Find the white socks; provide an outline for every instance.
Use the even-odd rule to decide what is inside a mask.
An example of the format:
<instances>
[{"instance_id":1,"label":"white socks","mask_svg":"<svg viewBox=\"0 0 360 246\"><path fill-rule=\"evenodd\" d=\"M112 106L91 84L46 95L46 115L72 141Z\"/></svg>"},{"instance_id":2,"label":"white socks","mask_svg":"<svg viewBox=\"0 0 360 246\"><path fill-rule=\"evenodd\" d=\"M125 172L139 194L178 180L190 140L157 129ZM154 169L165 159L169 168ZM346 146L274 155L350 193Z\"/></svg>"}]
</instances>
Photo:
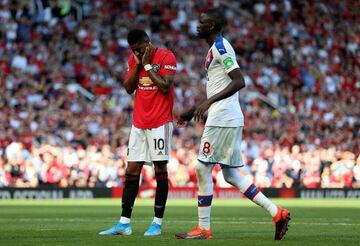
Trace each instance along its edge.
<instances>
[{"instance_id":1,"label":"white socks","mask_svg":"<svg viewBox=\"0 0 360 246\"><path fill-rule=\"evenodd\" d=\"M201 163L197 163L196 170L198 181L198 207L199 227L208 231L210 227L211 205L213 196L213 189L212 170L214 165L206 165ZM277 206L273 203L262 193L259 190L251 181L246 178L242 176L237 172L236 168L224 168L222 170L225 180L232 185L236 187L247 197L255 203L263 208L270 213L273 218L277 212Z\"/></svg>"},{"instance_id":2,"label":"white socks","mask_svg":"<svg viewBox=\"0 0 360 246\"><path fill-rule=\"evenodd\" d=\"M152 223L155 223L159 225L162 225L162 218L153 217L155 218L153 219Z\"/></svg>"},{"instance_id":3,"label":"white socks","mask_svg":"<svg viewBox=\"0 0 360 246\"><path fill-rule=\"evenodd\" d=\"M213 195L213 189L212 170L214 165L206 165L199 162L196 167L196 171L198 180L199 187L198 194L198 211L199 227L206 230L210 230L210 224L211 206Z\"/></svg>"},{"instance_id":4,"label":"white socks","mask_svg":"<svg viewBox=\"0 0 360 246\"><path fill-rule=\"evenodd\" d=\"M270 213L273 218L276 215L277 211L277 206L273 203L261 192L258 189L251 181L246 178L242 176L237 172L236 168L224 168L222 170L224 178L227 182L240 189L241 192L247 197L251 200L258 205L262 207Z\"/></svg>"},{"instance_id":5,"label":"white socks","mask_svg":"<svg viewBox=\"0 0 360 246\"><path fill-rule=\"evenodd\" d=\"M199 227L202 229L209 230L210 228L210 220L211 208L211 204L210 206L202 207L198 207L198 213L199 223Z\"/></svg>"},{"instance_id":6,"label":"white socks","mask_svg":"<svg viewBox=\"0 0 360 246\"><path fill-rule=\"evenodd\" d=\"M128 224L132 221L130 220L132 219L121 216L120 220L119 221L120 223L124 224ZM162 225L162 218L160 218L154 217L152 223L155 223L159 225Z\"/></svg>"},{"instance_id":7,"label":"white socks","mask_svg":"<svg viewBox=\"0 0 360 246\"><path fill-rule=\"evenodd\" d=\"M264 208L265 210L269 212L272 217L274 217L277 213L277 206L273 203L261 192L260 192L253 198L253 202Z\"/></svg>"},{"instance_id":8,"label":"white socks","mask_svg":"<svg viewBox=\"0 0 360 246\"><path fill-rule=\"evenodd\" d=\"M119 221L120 223L124 224L128 224L132 221L130 220L132 219L121 216L120 220Z\"/></svg>"}]
</instances>

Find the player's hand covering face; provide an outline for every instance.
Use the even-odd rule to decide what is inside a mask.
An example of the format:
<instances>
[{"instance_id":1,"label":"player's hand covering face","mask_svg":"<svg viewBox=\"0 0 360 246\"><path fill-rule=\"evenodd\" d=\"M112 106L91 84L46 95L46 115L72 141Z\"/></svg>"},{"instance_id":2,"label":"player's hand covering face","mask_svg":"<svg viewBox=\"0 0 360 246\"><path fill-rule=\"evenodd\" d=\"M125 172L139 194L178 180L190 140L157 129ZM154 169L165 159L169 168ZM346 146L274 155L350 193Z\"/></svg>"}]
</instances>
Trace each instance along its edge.
<instances>
[{"instance_id":1,"label":"player's hand covering face","mask_svg":"<svg viewBox=\"0 0 360 246\"><path fill-rule=\"evenodd\" d=\"M134 58L137 65L141 64L141 62L137 55L134 54Z\"/></svg>"},{"instance_id":2,"label":"player's hand covering face","mask_svg":"<svg viewBox=\"0 0 360 246\"><path fill-rule=\"evenodd\" d=\"M137 43L133 45L130 46L130 47L134 54L136 63L139 64L141 64L142 59L147 47L149 43L150 42L146 41L142 43Z\"/></svg>"},{"instance_id":3,"label":"player's hand covering face","mask_svg":"<svg viewBox=\"0 0 360 246\"><path fill-rule=\"evenodd\" d=\"M152 55L154 53L155 49L155 47L149 42L146 47L145 52L142 58L142 65L150 64Z\"/></svg>"}]
</instances>

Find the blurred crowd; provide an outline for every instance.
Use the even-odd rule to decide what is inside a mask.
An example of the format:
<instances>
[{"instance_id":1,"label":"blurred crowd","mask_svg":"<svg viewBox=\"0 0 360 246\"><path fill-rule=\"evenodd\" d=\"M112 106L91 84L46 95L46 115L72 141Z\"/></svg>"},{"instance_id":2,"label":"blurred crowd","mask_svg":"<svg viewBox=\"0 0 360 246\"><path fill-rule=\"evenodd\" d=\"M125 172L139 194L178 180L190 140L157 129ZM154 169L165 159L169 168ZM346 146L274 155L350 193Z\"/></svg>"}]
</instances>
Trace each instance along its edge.
<instances>
[{"instance_id":1,"label":"blurred crowd","mask_svg":"<svg viewBox=\"0 0 360 246\"><path fill-rule=\"evenodd\" d=\"M183 111L205 96L206 73L203 65L208 45L196 38L197 19L200 13L210 6L221 6L228 20L225 35L233 45L247 85L240 95L240 100L245 117L242 151L246 166L238 170L253 180L260 187L360 187L360 24L360 1L266 0L262 1L162 0L151 1L139 0L65 0L61 1L39 0L0 0L0 187L35 187L39 186L80 187L114 187L122 184L127 161L127 141L132 119L133 101L121 85L125 77L130 50L125 36L132 27L147 30L154 44L172 49L178 60L175 84L175 118ZM197 182L194 167L203 124L192 123L187 129L174 129L173 150L168 168L171 186L195 186ZM151 165L143 169L141 182L145 185L155 185ZM214 168L213 179L217 186L228 187L222 177L220 168Z\"/></svg>"}]
</instances>

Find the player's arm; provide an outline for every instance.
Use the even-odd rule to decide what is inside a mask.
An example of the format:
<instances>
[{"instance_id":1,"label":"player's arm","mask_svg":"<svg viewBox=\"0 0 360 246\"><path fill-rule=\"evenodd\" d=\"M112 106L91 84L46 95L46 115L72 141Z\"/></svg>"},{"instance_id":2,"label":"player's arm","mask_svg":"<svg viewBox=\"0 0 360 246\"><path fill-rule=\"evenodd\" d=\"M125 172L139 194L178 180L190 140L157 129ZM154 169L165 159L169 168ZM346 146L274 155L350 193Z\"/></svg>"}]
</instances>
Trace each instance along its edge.
<instances>
[{"instance_id":1,"label":"player's arm","mask_svg":"<svg viewBox=\"0 0 360 246\"><path fill-rule=\"evenodd\" d=\"M199 104L194 112L194 120L197 121L204 118L204 115L211 105L216 102L222 100L231 96L237 92L241 89L245 87L245 82L242 74L240 70L240 68L236 68L228 73L228 74L232 81L230 83L227 87L218 93L209 98L203 102Z\"/></svg>"},{"instance_id":2,"label":"player's arm","mask_svg":"<svg viewBox=\"0 0 360 246\"><path fill-rule=\"evenodd\" d=\"M205 116L204 115L204 114L213 103L221 100L231 96L235 93L246 86L245 85L244 79L241 73L239 68L233 70L228 74L229 76L232 80L228 86L225 89L214 95L208 99L203 101L196 106L192 107L191 109L187 111L182 113L178 122L178 126L181 126L185 124L185 122L191 121L192 118L195 117L194 121L198 121Z\"/></svg>"},{"instance_id":3,"label":"player's arm","mask_svg":"<svg viewBox=\"0 0 360 246\"><path fill-rule=\"evenodd\" d=\"M173 82L176 69L176 62L174 57L174 60L175 64L169 64L167 65L171 67L169 68L175 68L175 71L170 71L172 72L165 74L167 75L159 75L152 67L151 69L150 60L152 55L155 50L155 48L150 42L146 49L142 59L142 63L149 76L153 83L157 86L159 91L163 94L167 94L169 91ZM163 59L166 60L166 57ZM146 67L150 66L149 68Z\"/></svg>"},{"instance_id":4,"label":"player's arm","mask_svg":"<svg viewBox=\"0 0 360 246\"><path fill-rule=\"evenodd\" d=\"M179 127L184 127L188 124L187 123L191 121L194 116L194 113L196 109L195 105L194 107L191 108L191 109L180 114L180 116L176 123L176 126Z\"/></svg>"},{"instance_id":5,"label":"player's arm","mask_svg":"<svg viewBox=\"0 0 360 246\"><path fill-rule=\"evenodd\" d=\"M167 94L169 91L174 79L174 76L161 76L156 73L153 69L149 69L151 70L147 71L149 76L154 84L157 86L159 91L163 94Z\"/></svg>"},{"instance_id":6,"label":"player's arm","mask_svg":"<svg viewBox=\"0 0 360 246\"><path fill-rule=\"evenodd\" d=\"M232 81L230 83L225 89L198 104L198 106L195 106L180 115L180 119L178 120L177 125L179 127L185 126L194 116L194 121L198 121L204 118L204 114L213 103L221 100L231 96L237 92L241 89L245 87L245 82L242 74L239 67L229 72L228 74Z\"/></svg>"},{"instance_id":7,"label":"player's arm","mask_svg":"<svg viewBox=\"0 0 360 246\"><path fill-rule=\"evenodd\" d=\"M215 102L226 98L232 95L245 86L244 80L242 75L239 69L235 69L228 74L232 80L231 82L225 89L211 97L198 103L190 109L180 114L179 120L177 122L177 126L180 127L186 126L188 122L192 120L195 116L195 121L199 121L202 117L203 119L205 113L211 105L211 104Z\"/></svg>"},{"instance_id":8,"label":"player's arm","mask_svg":"<svg viewBox=\"0 0 360 246\"><path fill-rule=\"evenodd\" d=\"M245 87L245 82L242 74L240 70L240 68L237 68L233 70L228 74L232 81L230 83L225 89L214 95L205 101L204 104L207 100L211 104L213 103L229 97L236 93L237 92L241 89Z\"/></svg>"},{"instance_id":9,"label":"player's arm","mask_svg":"<svg viewBox=\"0 0 360 246\"><path fill-rule=\"evenodd\" d=\"M245 83L238 64L236 60L236 56L235 52L230 44L226 43L219 43L214 50L214 56L215 60L219 62L223 67L225 71L228 75L230 77L231 81L226 88L206 100L200 104L196 109L194 113L194 120L198 121L203 118L205 113L213 103L222 100L231 96L237 92L241 89L245 87Z\"/></svg>"},{"instance_id":10,"label":"player's arm","mask_svg":"<svg viewBox=\"0 0 360 246\"><path fill-rule=\"evenodd\" d=\"M128 79L123 83L123 85L126 90L128 94L132 94L137 88L139 77L142 67L142 65L138 58L137 58L134 53L135 65L133 68L130 68L130 63L129 65L129 69L131 69L128 75Z\"/></svg>"}]
</instances>

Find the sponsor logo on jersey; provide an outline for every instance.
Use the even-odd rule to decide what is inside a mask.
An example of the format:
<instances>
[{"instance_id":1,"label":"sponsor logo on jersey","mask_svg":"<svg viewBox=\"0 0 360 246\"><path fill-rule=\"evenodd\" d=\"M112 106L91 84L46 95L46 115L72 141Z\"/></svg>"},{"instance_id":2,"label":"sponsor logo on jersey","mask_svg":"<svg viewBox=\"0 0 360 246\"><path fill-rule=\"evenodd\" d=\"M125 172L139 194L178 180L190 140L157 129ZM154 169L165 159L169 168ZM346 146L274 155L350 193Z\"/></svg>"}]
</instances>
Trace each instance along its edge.
<instances>
[{"instance_id":1,"label":"sponsor logo on jersey","mask_svg":"<svg viewBox=\"0 0 360 246\"><path fill-rule=\"evenodd\" d=\"M158 87L157 86L153 84L152 79L151 81L150 77L143 77L139 79L138 89L143 90L156 90Z\"/></svg>"},{"instance_id":2,"label":"sponsor logo on jersey","mask_svg":"<svg viewBox=\"0 0 360 246\"><path fill-rule=\"evenodd\" d=\"M176 66L169 65L165 65L164 68L168 70L176 71Z\"/></svg>"},{"instance_id":3,"label":"sponsor logo on jersey","mask_svg":"<svg viewBox=\"0 0 360 246\"><path fill-rule=\"evenodd\" d=\"M228 58L224 59L224 61L223 61L225 69L228 69L234 65L234 62L232 58L230 57L226 57Z\"/></svg>"},{"instance_id":4,"label":"sponsor logo on jersey","mask_svg":"<svg viewBox=\"0 0 360 246\"><path fill-rule=\"evenodd\" d=\"M143 90L155 90L159 88L156 86L138 86L138 89Z\"/></svg>"}]
</instances>

